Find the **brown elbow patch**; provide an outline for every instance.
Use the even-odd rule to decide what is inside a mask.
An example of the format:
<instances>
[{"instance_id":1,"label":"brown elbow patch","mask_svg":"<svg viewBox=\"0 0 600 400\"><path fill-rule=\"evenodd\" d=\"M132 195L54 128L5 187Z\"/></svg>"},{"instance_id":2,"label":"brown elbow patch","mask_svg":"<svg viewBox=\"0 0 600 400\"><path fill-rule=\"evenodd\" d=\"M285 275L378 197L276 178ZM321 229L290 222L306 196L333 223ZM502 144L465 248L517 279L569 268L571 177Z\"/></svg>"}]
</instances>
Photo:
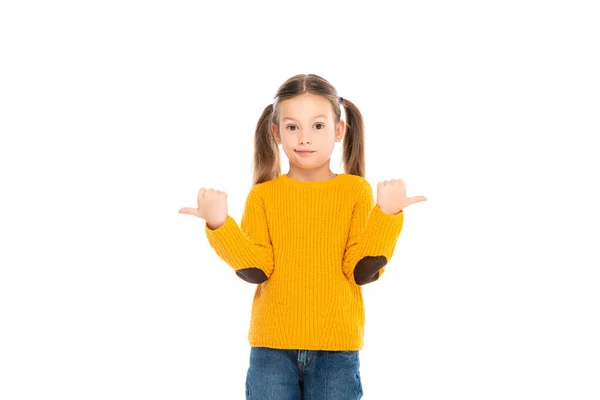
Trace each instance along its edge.
<instances>
[{"instance_id":1,"label":"brown elbow patch","mask_svg":"<svg viewBox=\"0 0 600 400\"><path fill-rule=\"evenodd\" d=\"M258 268L252 267L250 268L241 269L236 271L236 275L242 279L250 283L260 284L264 282L268 279L265 272Z\"/></svg>"},{"instance_id":2,"label":"brown elbow patch","mask_svg":"<svg viewBox=\"0 0 600 400\"><path fill-rule=\"evenodd\" d=\"M357 264L354 270L354 279L358 285L362 285L376 281L379 277L379 270L387 264L387 260L385 256L368 256L361 259Z\"/></svg>"}]
</instances>

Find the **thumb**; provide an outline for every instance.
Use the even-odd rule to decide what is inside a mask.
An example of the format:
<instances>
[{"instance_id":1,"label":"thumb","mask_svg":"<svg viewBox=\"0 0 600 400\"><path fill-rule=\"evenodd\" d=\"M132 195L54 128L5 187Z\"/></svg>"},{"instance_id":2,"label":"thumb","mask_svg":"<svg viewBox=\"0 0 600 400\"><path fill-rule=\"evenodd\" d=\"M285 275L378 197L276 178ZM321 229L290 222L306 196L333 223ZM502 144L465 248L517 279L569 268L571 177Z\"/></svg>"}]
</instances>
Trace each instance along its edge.
<instances>
[{"instance_id":1,"label":"thumb","mask_svg":"<svg viewBox=\"0 0 600 400\"><path fill-rule=\"evenodd\" d=\"M190 208L184 207L179 210L178 213L183 214L187 214L199 217L198 213L196 208Z\"/></svg>"}]
</instances>

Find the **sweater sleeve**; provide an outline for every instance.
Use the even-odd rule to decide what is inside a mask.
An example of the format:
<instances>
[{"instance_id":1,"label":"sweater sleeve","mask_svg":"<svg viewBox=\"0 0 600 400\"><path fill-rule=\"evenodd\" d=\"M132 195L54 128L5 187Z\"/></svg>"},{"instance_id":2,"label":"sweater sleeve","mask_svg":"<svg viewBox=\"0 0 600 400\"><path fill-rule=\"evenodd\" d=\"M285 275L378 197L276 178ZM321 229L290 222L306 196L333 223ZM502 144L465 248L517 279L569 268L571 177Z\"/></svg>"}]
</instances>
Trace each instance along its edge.
<instances>
[{"instance_id":1,"label":"sweater sleeve","mask_svg":"<svg viewBox=\"0 0 600 400\"><path fill-rule=\"evenodd\" d=\"M274 268L274 262L273 249L268 230L265 211L262 201L253 187L247 197L240 225L229 215L223 225L214 230L209 228L205 222L205 230L208 241L219 257L235 270L237 276L248 282L257 284L265 282L270 276Z\"/></svg>"},{"instance_id":2,"label":"sweater sleeve","mask_svg":"<svg viewBox=\"0 0 600 400\"><path fill-rule=\"evenodd\" d=\"M348 238L342 264L343 271L347 278L358 285L363 285L377 280L384 273L386 264L391 260L397 240L403 227L404 215L403 210L393 216L383 212L375 202L370 184L365 179L360 198L354 209Z\"/></svg>"}]
</instances>

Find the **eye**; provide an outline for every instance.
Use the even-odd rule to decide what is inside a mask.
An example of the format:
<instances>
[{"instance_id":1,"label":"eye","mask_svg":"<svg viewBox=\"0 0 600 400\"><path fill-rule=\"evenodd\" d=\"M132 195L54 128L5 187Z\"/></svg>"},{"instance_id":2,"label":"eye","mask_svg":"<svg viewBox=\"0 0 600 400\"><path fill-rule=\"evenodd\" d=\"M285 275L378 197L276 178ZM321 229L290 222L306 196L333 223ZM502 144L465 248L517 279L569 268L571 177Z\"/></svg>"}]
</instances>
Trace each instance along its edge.
<instances>
[{"instance_id":1,"label":"eye","mask_svg":"<svg viewBox=\"0 0 600 400\"><path fill-rule=\"evenodd\" d=\"M323 127L319 129L317 130L322 130L324 128L324 124L322 123L316 123L315 126L319 125ZM295 125L288 125L287 124L286 129L291 130L288 128L293 127L298 127ZM294 131L297 129L294 129L290 131Z\"/></svg>"}]
</instances>

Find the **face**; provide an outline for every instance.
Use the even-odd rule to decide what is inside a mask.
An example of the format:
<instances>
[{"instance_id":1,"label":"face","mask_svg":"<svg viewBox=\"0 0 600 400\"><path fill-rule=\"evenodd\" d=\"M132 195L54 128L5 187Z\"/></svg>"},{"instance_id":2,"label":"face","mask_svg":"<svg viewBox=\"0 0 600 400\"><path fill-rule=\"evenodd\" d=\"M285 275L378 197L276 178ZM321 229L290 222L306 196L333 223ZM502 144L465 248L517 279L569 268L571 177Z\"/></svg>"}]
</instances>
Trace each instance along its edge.
<instances>
[{"instance_id":1,"label":"face","mask_svg":"<svg viewBox=\"0 0 600 400\"><path fill-rule=\"evenodd\" d=\"M279 104L279 128L273 123L271 128L276 142L281 144L291 164L304 169L316 168L328 163L336 142L342 141L344 130L344 123L341 119L336 125L334 121L334 115L330 101L321 96L306 93L284 101ZM300 150L309 150L311 153L301 153Z\"/></svg>"}]
</instances>

